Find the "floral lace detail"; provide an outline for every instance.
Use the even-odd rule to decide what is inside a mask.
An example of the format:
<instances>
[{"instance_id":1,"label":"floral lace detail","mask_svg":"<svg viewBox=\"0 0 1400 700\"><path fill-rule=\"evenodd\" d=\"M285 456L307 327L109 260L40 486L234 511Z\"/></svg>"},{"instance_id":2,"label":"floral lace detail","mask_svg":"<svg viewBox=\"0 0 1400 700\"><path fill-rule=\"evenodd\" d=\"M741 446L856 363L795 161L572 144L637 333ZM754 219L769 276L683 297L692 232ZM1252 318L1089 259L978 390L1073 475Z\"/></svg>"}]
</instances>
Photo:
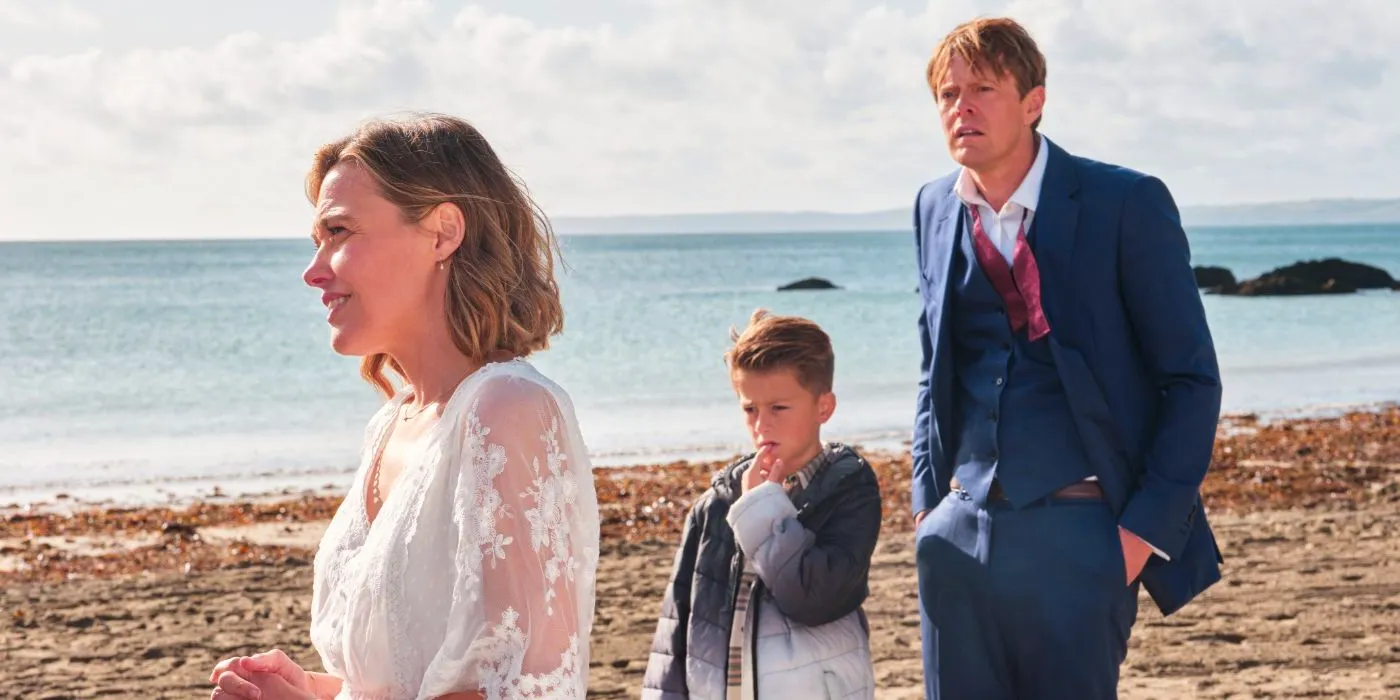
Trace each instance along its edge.
<instances>
[{"instance_id":1,"label":"floral lace detail","mask_svg":"<svg viewBox=\"0 0 1400 700\"><path fill-rule=\"evenodd\" d=\"M504 447L486 441L491 429L482 426L476 411L472 410L468 416L467 438L472 459L472 473L475 479L475 502L471 511L476 515L474 526L480 549L481 558L489 560L492 567L506 558L505 548L513 542L513 538L500 532L496 521L509 517L509 509L494 486L494 481L505 469L507 457Z\"/></svg>"},{"instance_id":2,"label":"floral lace detail","mask_svg":"<svg viewBox=\"0 0 1400 700\"><path fill-rule=\"evenodd\" d=\"M553 601L557 596L554 585L562 574L572 583L580 564L571 553L569 531L571 514L576 500L577 482L573 474L566 468L567 457L560 448L558 437L559 426L557 420L552 420L548 432L542 436L546 448L547 476L542 474L538 457L531 464L534 477L532 486L523 495L534 499L537 507L528 509L524 513L530 525L531 544L536 552L543 552L547 547L551 556L543 565L548 586L545 592L546 614L553 615Z\"/></svg>"},{"instance_id":3,"label":"floral lace detail","mask_svg":"<svg viewBox=\"0 0 1400 700\"><path fill-rule=\"evenodd\" d=\"M526 363L490 366L461 385L412 464L401 473L392 506L382 509L371 532L363 510L368 458L363 458L355 486L328 529L317 556L311 635L326 671L342 678L346 696L428 698L475 687L494 700L583 699L586 694L598 548L599 517L589 460L568 395ZM371 452L385 436L398 395L367 426L366 450Z\"/></svg>"},{"instance_id":4,"label":"floral lace detail","mask_svg":"<svg viewBox=\"0 0 1400 700\"><path fill-rule=\"evenodd\" d=\"M528 637L518 624L519 614L511 607L502 612L501 621L492 631L490 640L481 642L481 657L478 663L478 671L482 689L488 700L516 700L546 698L573 697L580 690L577 686L580 673L579 638L571 634L568 648L562 653L558 668L547 674L516 673L522 665L528 644Z\"/></svg>"}]
</instances>

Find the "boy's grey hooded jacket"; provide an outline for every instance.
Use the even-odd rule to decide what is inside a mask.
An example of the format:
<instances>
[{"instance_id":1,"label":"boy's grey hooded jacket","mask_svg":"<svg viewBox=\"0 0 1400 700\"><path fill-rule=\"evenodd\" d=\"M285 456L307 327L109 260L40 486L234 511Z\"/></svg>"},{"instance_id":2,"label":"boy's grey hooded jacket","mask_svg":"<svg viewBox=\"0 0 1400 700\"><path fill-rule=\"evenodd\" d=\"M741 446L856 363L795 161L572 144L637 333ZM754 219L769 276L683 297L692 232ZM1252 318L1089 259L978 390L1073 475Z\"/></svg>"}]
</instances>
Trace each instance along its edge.
<instances>
[{"instance_id":1,"label":"boy's grey hooded jacket","mask_svg":"<svg viewBox=\"0 0 1400 700\"><path fill-rule=\"evenodd\" d=\"M645 673L642 697L646 700L724 700L726 693L726 668L735 599L743 567L743 555L748 554L758 575L749 608L750 648L756 663L755 693L761 700L791 700L813 698L874 698L874 679L868 640L868 624L861 607L868 593L868 571L882 520L880 489L872 468L850 447L833 443L830 459L793 501L778 483L766 483L741 496L741 477L754 458L751 454L718 473L709 489L696 501L688 516Z\"/></svg>"}]
</instances>

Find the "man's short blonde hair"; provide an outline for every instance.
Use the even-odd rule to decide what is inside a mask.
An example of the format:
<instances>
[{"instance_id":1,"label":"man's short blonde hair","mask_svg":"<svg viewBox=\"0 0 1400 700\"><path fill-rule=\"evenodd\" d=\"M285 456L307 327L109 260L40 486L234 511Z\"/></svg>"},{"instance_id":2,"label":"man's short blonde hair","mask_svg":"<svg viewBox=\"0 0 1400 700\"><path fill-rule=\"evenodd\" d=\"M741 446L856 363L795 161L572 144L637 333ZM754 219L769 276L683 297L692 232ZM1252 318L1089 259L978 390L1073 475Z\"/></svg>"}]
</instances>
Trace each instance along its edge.
<instances>
[{"instance_id":1,"label":"man's short blonde hair","mask_svg":"<svg viewBox=\"0 0 1400 700\"><path fill-rule=\"evenodd\" d=\"M980 18L962 24L953 29L936 48L926 70L926 78L930 87L936 94L940 83L946 78L953 57L960 58L975 71L998 78L1009 74L1015 79L1020 95L1024 98L1033 88L1045 86L1047 71L1045 58L1034 40L1023 26L1009 18ZM1038 128L1041 119L1037 119L1031 129Z\"/></svg>"}]
</instances>

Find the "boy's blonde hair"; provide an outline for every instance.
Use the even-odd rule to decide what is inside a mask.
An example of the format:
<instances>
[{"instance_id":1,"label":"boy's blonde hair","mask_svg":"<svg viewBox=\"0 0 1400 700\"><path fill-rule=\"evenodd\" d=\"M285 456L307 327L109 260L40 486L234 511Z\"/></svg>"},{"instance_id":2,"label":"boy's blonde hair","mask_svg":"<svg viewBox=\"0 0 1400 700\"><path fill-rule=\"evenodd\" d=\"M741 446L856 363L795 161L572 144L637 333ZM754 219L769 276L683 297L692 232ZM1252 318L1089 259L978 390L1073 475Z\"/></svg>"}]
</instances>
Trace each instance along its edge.
<instances>
[{"instance_id":1,"label":"boy's blonde hair","mask_svg":"<svg viewBox=\"0 0 1400 700\"><path fill-rule=\"evenodd\" d=\"M835 362L830 338L816 323L802 317L773 315L764 309L758 309L752 315L747 326L741 334L731 328L731 339L735 344L723 356L730 371L767 372L782 369L791 369L803 387L817 396L833 390Z\"/></svg>"}]
</instances>

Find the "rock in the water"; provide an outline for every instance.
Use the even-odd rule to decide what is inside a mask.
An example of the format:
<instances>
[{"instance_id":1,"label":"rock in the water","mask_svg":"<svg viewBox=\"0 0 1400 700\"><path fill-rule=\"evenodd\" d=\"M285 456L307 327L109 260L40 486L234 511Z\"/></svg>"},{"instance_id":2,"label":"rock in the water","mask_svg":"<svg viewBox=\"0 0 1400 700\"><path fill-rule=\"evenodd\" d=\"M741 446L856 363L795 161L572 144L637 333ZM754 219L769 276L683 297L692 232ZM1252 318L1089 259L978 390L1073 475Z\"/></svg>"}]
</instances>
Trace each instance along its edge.
<instances>
[{"instance_id":1,"label":"rock in the water","mask_svg":"<svg viewBox=\"0 0 1400 700\"><path fill-rule=\"evenodd\" d=\"M1194 266L1194 270L1197 287L1213 293L1230 293L1234 291L1237 285L1237 280L1231 271L1225 267L1203 266Z\"/></svg>"},{"instance_id":2,"label":"rock in the water","mask_svg":"<svg viewBox=\"0 0 1400 700\"><path fill-rule=\"evenodd\" d=\"M1256 279L1244 281L1233 293L1244 296L1273 296L1335 294L1348 294L1358 291L1355 286L1330 278L1320 283L1301 278L1275 274L1267 274Z\"/></svg>"},{"instance_id":3,"label":"rock in the water","mask_svg":"<svg viewBox=\"0 0 1400 700\"><path fill-rule=\"evenodd\" d=\"M821 278L807 278L778 287L778 291L809 290L822 290L839 289L839 287L828 280Z\"/></svg>"},{"instance_id":4,"label":"rock in the water","mask_svg":"<svg viewBox=\"0 0 1400 700\"><path fill-rule=\"evenodd\" d=\"M1233 293L1248 296L1324 294L1352 293L1361 289L1395 289L1397 282L1387 271L1376 267L1334 258L1321 260L1305 261L1273 270L1257 278L1241 282Z\"/></svg>"}]
</instances>

